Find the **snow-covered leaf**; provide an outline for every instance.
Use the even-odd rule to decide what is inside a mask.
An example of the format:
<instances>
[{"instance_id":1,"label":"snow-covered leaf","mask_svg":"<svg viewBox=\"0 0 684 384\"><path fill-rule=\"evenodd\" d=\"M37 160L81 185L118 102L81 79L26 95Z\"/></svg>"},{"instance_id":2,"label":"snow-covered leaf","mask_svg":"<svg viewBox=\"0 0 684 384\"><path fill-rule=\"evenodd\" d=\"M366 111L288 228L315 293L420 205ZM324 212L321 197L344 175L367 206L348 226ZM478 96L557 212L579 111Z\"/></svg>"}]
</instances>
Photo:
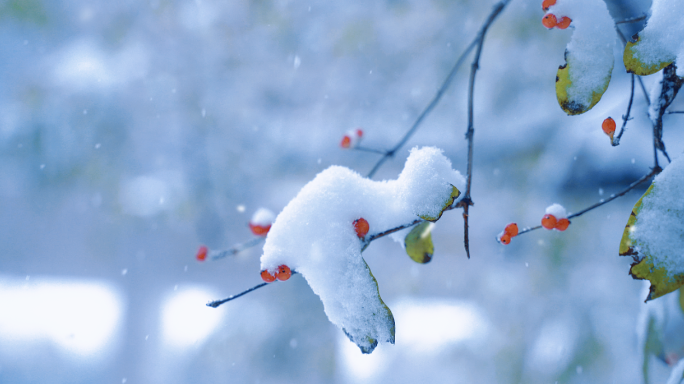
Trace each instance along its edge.
<instances>
[{"instance_id":1,"label":"snow-covered leaf","mask_svg":"<svg viewBox=\"0 0 684 384\"><path fill-rule=\"evenodd\" d=\"M684 155L676 159L659 175L655 178L651 186L635 205L632 211L621 240L619 252L621 256L631 256L636 261L631 265L630 273L634 278L648 280L651 284L647 301L660 297L675 290L684 285L684 200L681 193L684 188Z\"/></svg>"},{"instance_id":2,"label":"snow-covered leaf","mask_svg":"<svg viewBox=\"0 0 684 384\"><path fill-rule=\"evenodd\" d=\"M569 115L575 115L585 113L598 103L610 82L614 62L613 55L613 49L616 37L613 21L604 2L600 0L558 0L555 4L549 7L547 14L553 14L560 21L564 16L572 20L570 27L575 30L565 52L565 63L559 67L556 78L556 92L558 101L562 109Z\"/></svg>"},{"instance_id":3,"label":"snow-covered leaf","mask_svg":"<svg viewBox=\"0 0 684 384\"><path fill-rule=\"evenodd\" d=\"M373 181L345 167L333 166L323 171L304 187L276 218L267 236L261 261L261 270L274 270L282 264L302 274L314 292L320 297L329 320L345 331L348 337L359 346L364 353L370 353L380 341L394 343L394 321L391 313L380 297L377 283L361 254L365 242L357 235L353 222L363 217L368 222L370 234L383 232L410 223L418 217L439 218L446 207L457 201L458 187L463 188L466 180L451 167L451 163L438 148L426 147L412 149L403 170L397 180ZM403 242L405 235L394 239Z\"/></svg>"},{"instance_id":4,"label":"snow-covered leaf","mask_svg":"<svg viewBox=\"0 0 684 384\"><path fill-rule=\"evenodd\" d=\"M645 28L630 41L626 45L623 56L623 60L627 71L642 76L653 74L659 71L676 60L680 63L684 62L684 24L681 20L684 10L684 3L680 0L654 0L651 9L651 15ZM676 74L683 77L682 69Z\"/></svg>"},{"instance_id":5,"label":"snow-covered leaf","mask_svg":"<svg viewBox=\"0 0 684 384\"><path fill-rule=\"evenodd\" d=\"M447 188L442 194L444 197L444 199L440 209L437 215L430 214L418 215L423 219L427 221L434 222L439 220L446 209L449 208L460 195L460 190L451 184L451 189L449 193Z\"/></svg>"},{"instance_id":6,"label":"snow-covered leaf","mask_svg":"<svg viewBox=\"0 0 684 384\"><path fill-rule=\"evenodd\" d=\"M434 246L432 240L431 232L433 224L426 222L422 222L414 227L406 237L405 240L405 249L410 258L416 262L423 264L431 261L434 251Z\"/></svg>"}]
</instances>

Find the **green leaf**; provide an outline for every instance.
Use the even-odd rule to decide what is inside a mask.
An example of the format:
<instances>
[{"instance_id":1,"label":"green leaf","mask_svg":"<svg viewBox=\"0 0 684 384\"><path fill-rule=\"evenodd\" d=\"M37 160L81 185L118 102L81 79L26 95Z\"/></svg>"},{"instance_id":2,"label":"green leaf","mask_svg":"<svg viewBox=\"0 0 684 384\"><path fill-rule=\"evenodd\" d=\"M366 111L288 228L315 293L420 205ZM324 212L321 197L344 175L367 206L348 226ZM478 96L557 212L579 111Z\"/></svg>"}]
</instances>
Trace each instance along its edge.
<instances>
[{"instance_id":1,"label":"green leaf","mask_svg":"<svg viewBox=\"0 0 684 384\"><path fill-rule=\"evenodd\" d=\"M446 209L450 207L454 203L455 199L459 197L461 193L455 186L451 185L451 189L448 193L450 195L444 197L444 202L439 213L436 217L425 215L420 215L419 217L426 221L435 222L439 220Z\"/></svg>"},{"instance_id":2,"label":"green leaf","mask_svg":"<svg viewBox=\"0 0 684 384\"><path fill-rule=\"evenodd\" d=\"M434 247L431 236L431 231L434 224L427 222L422 222L414 227L405 238L405 248L407 253L411 259L418 263L424 264L431 261L434 251Z\"/></svg>"}]
</instances>

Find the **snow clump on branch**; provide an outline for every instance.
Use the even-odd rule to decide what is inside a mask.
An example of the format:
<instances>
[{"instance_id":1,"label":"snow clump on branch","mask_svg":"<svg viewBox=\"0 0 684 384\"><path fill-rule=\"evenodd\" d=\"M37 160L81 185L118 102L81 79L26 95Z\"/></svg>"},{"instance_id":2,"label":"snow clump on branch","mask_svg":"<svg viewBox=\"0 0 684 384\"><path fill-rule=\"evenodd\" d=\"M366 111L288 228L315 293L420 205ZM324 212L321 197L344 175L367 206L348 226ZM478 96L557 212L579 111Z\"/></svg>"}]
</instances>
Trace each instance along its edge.
<instances>
[{"instance_id":1,"label":"snow clump on branch","mask_svg":"<svg viewBox=\"0 0 684 384\"><path fill-rule=\"evenodd\" d=\"M447 207L457 202L466 181L460 173L452 169L451 162L436 147L413 148L397 180L373 181L345 167L332 166L320 173L300 191L275 219L265 243L261 263L261 269L273 272L282 264L302 274L316 294L320 297L329 320L342 329L349 338L359 346L364 353L371 353L379 341L394 343L394 320L391 312L381 299L377 283L361 254L366 243L356 231L353 222L361 218L368 222L370 229L369 234L377 234L412 222L419 218L436 222Z\"/></svg>"}]
</instances>

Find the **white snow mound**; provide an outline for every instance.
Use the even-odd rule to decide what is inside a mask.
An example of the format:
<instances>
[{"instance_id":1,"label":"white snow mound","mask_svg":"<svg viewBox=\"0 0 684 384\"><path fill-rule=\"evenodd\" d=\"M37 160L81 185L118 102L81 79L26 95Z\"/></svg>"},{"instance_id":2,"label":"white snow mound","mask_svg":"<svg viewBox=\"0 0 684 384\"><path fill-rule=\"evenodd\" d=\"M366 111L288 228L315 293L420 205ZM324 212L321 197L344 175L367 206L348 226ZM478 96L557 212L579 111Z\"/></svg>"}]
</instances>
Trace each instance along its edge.
<instances>
[{"instance_id":1,"label":"white snow mound","mask_svg":"<svg viewBox=\"0 0 684 384\"><path fill-rule=\"evenodd\" d=\"M261 268L273 272L280 265L285 265L302 274L316 294L320 297L329 320L340 328L366 353L370 353L378 342L394 342L394 321L391 313L380 298L377 283L361 255L364 242L356 234L353 222L360 218L367 219L370 228L369 235L410 223L420 216L439 217L446 202L450 197L454 186L462 191L466 182L459 172L452 169L450 161L443 155L441 150L433 147L413 148L397 180L375 181L368 179L345 167L332 166L320 173L304 187L276 218L266 239L261 260Z\"/></svg>"}]
</instances>

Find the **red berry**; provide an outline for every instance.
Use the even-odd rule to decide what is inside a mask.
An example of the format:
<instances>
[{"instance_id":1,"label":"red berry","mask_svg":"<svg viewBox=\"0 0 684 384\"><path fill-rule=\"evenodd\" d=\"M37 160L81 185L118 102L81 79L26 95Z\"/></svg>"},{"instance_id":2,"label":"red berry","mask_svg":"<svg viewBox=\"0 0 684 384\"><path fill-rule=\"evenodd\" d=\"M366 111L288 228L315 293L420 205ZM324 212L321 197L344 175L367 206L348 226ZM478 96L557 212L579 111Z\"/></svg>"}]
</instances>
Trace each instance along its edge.
<instances>
[{"instance_id":1,"label":"red berry","mask_svg":"<svg viewBox=\"0 0 684 384\"><path fill-rule=\"evenodd\" d=\"M546 11L550 8L549 7L556 4L556 0L543 0L542 4L542 8L545 12Z\"/></svg>"},{"instance_id":2,"label":"red berry","mask_svg":"<svg viewBox=\"0 0 684 384\"><path fill-rule=\"evenodd\" d=\"M363 135L363 131L361 129L357 129L356 132L357 135L360 139Z\"/></svg>"},{"instance_id":3,"label":"red berry","mask_svg":"<svg viewBox=\"0 0 684 384\"><path fill-rule=\"evenodd\" d=\"M368 221L363 218L354 221L353 224L358 237L361 238L365 237L365 236L369 231L369 225Z\"/></svg>"},{"instance_id":4,"label":"red berry","mask_svg":"<svg viewBox=\"0 0 684 384\"><path fill-rule=\"evenodd\" d=\"M554 229L556 225L557 221L557 220L555 216L550 214L545 214L541 221L541 225L545 228L549 230Z\"/></svg>"},{"instance_id":5,"label":"red berry","mask_svg":"<svg viewBox=\"0 0 684 384\"><path fill-rule=\"evenodd\" d=\"M261 276L264 281L268 283L274 282L276 280L276 276L275 276L268 272L268 270L264 270L262 271L261 272Z\"/></svg>"},{"instance_id":6,"label":"red berry","mask_svg":"<svg viewBox=\"0 0 684 384\"><path fill-rule=\"evenodd\" d=\"M271 225L270 224L265 226L249 223L249 227L253 234L259 236L266 236L269 231L271 227Z\"/></svg>"},{"instance_id":7,"label":"red berry","mask_svg":"<svg viewBox=\"0 0 684 384\"><path fill-rule=\"evenodd\" d=\"M340 146L345 149L350 148L351 143L351 139L349 136L345 135L342 140Z\"/></svg>"},{"instance_id":8,"label":"red berry","mask_svg":"<svg viewBox=\"0 0 684 384\"><path fill-rule=\"evenodd\" d=\"M554 228L560 231L565 231L568 227L570 223L570 221L566 218L562 218L558 220Z\"/></svg>"},{"instance_id":9,"label":"red berry","mask_svg":"<svg viewBox=\"0 0 684 384\"><path fill-rule=\"evenodd\" d=\"M284 265L280 265L277 270L275 276L278 280L284 281L288 280L291 276L291 270L288 266Z\"/></svg>"},{"instance_id":10,"label":"red berry","mask_svg":"<svg viewBox=\"0 0 684 384\"><path fill-rule=\"evenodd\" d=\"M506 226L504 230L504 233L509 235L511 238L517 236L519 232L519 231L518 227L516 223L511 223Z\"/></svg>"},{"instance_id":11,"label":"red berry","mask_svg":"<svg viewBox=\"0 0 684 384\"><path fill-rule=\"evenodd\" d=\"M551 14L547 14L542 18L542 23L546 28L551 29L557 25L557 19L555 15Z\"/></svg>"},{"instance_id":12,"label":"red berry","mask_svg":"<svg viewBox=\"0 0 684 384\"><path fill-rule=\"evenodd\" d=\"M557 23L556 27L560 29L565 29L569 27L572 21L569 17L563 16L559 22Z\"/></svg>"},{"instance_id":13,"label":"red berry","mask_svg":"<svg viewBox=\"0 0 684 384\"><path fill-rule=\"evenodd\" d=\"M615 131L616 129L616 123L610 116L603 121L602 125L602 129L606 135L608 135L612 140Z\"/></svg>"},{"instance_id":14,"label":"red berry","mask_svg":"<svg viewBox=\"0 0 684 384\"><path fill-rule=\"evenodd\" d=\"M505 245L509 244L511 241L511 236L507 233L505 233L501 236L500 241L501 243Z\"/></svg>"},{"instance_id":15,"label":"red berry","mask_svg":"<svg viewBox=\"0 0 684 384\"><path fill-rule=\"evenodd\" d=\"M200 246L196 255L196 259L201 262L206 260L208 249L206 246L202 245L203 246Z\"/></svg>"}]
</instances>

